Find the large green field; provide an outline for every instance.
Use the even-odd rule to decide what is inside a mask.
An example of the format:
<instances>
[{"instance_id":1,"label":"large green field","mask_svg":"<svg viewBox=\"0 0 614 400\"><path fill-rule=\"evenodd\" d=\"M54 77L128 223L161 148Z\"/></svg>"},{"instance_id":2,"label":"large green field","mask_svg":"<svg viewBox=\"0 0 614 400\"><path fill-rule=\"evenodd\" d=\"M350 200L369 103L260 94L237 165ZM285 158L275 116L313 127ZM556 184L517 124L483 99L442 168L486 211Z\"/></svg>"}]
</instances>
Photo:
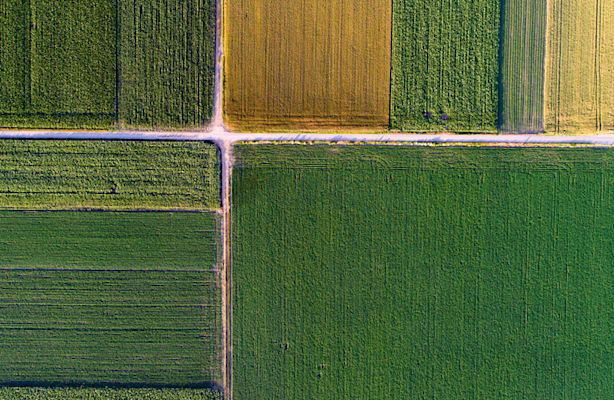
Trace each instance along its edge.
<instances>
[{"instance_id":1,"label":"large green field","mask_svg":"<svg viewBox=\"0 0 614 400\"><path fill-rule=\"evenodd\" d=\"M497 130L498 99L500 0L460 0L452 2L445 0L393 0L391 100L391 128L396 130L415 131L459 131L492 132Z\"/></svg>"},{"instance_id":2,"label":"large green field","mask_svg":"<svg viewBox=\"0 0 614 400\"><path fill-rule=\"evenodd\" d=\"M547 13L547 7L546 0L525 1L521 0L509 0L504 3L501 51L500 111L499 130L505 133L538 133L544 131L544 108L545 60Z\"/></svg>"},{"instance_id":3,"label":"large green field","mask_svg":"<svg viewBox=\"0 0 614 400\"><path fill-rule=\"evenodd\" d=\"M614 296L614 151L601 149L571 149L332 146L242 146L236 149L237 164L233 174L233 399L388 399L545 398L602 399L614 397L614 334L612 329Z\"/></svg>"},{"instance_id":4,"label":"large green field","mask_svg":"<svg viewBox=\"0 0 614 400\"><path fill-rule=\"evenodd\" d=\"M199 210L218 209L220 205L219 167L216 147L212 144L196 142L80 141L36 141L0 140L0 209L73 209L90 208L101 209L194 209Z\"/></svg>"},{"instance_id":5,"label":"large green field","mask_svg":"<svg viewBox=\"0 0 614 400\"><path fill-rule=\"evenodd\" d=\"M0 269L0 386L43 385L186 386L219 387L221 380L221 298L217 270L219 247L218 219L211 213L22 212L4 211L0 213L0 251L2 258Z\"/></svg>"},{"instance_id":6,"label":"large green field","mask_svg":"<svg viewBox=\"0 0 614 400\"><path fill-rule=\"evenodd\" d=\"M215 56L215 0L29 0L6 0L0 7L0 86L0 127L86 128L138 127L143 128L162 127L179 128L204 125L211 116L212 110Z\"/></svg>"}]
</instances>

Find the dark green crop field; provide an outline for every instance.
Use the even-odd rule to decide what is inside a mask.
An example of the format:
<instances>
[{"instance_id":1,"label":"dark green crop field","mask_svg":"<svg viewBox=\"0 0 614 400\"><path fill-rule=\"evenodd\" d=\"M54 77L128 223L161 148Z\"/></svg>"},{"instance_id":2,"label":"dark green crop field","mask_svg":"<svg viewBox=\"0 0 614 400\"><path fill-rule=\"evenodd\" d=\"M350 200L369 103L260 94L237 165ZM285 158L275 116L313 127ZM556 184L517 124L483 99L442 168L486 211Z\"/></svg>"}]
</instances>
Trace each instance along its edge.
<instances>
[{"instance_id":1,"label":"dark green crop field","mask_svg":"<svg viewBox=\"0 0 614 400\"><path fill-rule=\"evenodd\" d=\"M42 126L61 127L77 126L92 128L110 126L114 121L116 94L116 7L114 1L102 0L91 1L75 0L68 1L58 0L6 0L0 7L0 53L3 57L0 74L0 127Z\"/></svg>"},{"instance_id":2,"label":"dark green crop field","mask_svg":"<svg viewBox=\"0 0 614 400\"><path fill-rule=\"evenodd\" d=\"M119 20L120 32L119 66L120 74L119 119L122 126L151 127L197 127L206 124L212 114L215 58L215 0L119 0L120 8Z\"/></svg>"},{"instance_id":3,"label":"dark green crop field","mask_svg":"<svg viewBox=\"0 0 614 400\"><path fill-rule=\"evenodd\" d=\"M183 128L205 125L212 113L215 54L215 0L29 0L6 0L0 7L0 87L0 127L87 128L139 127Z\"/></svg>"},{"instance_id":4,"label":"dark green crop field","mask_svg":"<svg viewBox=\"0 0 614 400\"><path fill-rule=\"evenodd\" d=\"M223 400L223 395L216 391L201 389L101 389L79 388L56 388L52 389L32 388L0 388L0 398L4 400Z\"/></svg>"},{"instance_id":5,"label":"dark green crop field","mask_svg":"<svg viewBox=\"0 0 614 400\"><path fill-rule=\"evenodd\" d=\"M408 131L459 131L492 132L497 130L498 100L500 0L460 0L452 2L441 0L393 0L391 100L391 129Z\"/></svg>"},{"instance_id":6,"label":"dark green crop field","mask_svg":"<svg viewBox=\"0 0 614 400\"><path fill-rule=\"evenodd\" d=\"M0 140L0 209L73 209L88 208L121 209L195 209L199 210L216 209L220 207L219 171L217 151L215 145L198 142L142 142L120 141L34 141Z\"/></svg>"},{"instance_id":7,"label":"dark green crop field","mask_svg":"<svg viewBox=\"0 0 614 400\"><path fill-rule=\"evenodd\" d=\"M462 399L473 398L602 399L614 397L614 311L614 154L613 150L419 147L243 146L236 148L237 163L233 175L233 399Z\"/></svg>"},{"instance_id":8,"label":"dark green crop field","mask_svg":"<svg viewBox=\"0 0 614 400\"><path fill-rule=\"evenodd\" d=\"M213 213L24 212L4 211L0 213L0 246L2 257L0 270L0 386L43 385L191 386L216 387L221 381L221 296L217 273L217 259L219 238L218 221Z\"/></svg>"}]
</instances>

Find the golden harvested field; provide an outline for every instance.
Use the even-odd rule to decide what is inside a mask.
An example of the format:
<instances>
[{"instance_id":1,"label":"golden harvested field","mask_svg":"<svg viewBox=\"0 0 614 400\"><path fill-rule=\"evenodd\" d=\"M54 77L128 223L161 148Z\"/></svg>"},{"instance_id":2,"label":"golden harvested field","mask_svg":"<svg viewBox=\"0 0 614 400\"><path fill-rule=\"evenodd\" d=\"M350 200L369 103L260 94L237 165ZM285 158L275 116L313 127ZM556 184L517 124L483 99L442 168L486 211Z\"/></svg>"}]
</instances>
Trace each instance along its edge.
<instances>
[{"instance_id":1,"label":"golden harvested field","mask_svg":"<svg viewBox=\"0 0 614 400\"><path fill-rule=\"evenodd\" d=\"M392 6L390 0L225 0L224 34L225 46L225 79L224 108L226 125L234 130L327 129L350 129L360 127L377 130L387 129L389 122L391 19Z\"/></svg>"},{"instance_id":2,"label":"golden harvested field","mask_svg":"<svg viewBox=\"0 0 614 400\"><path fill-rule=\"evenodd\" d=\"M614 0L550 0L549 4L548 37L548 47L546 59L546 111L547 131L554 133L577 133L614 130L614 24Z\"/></svg>"}]
</instances>

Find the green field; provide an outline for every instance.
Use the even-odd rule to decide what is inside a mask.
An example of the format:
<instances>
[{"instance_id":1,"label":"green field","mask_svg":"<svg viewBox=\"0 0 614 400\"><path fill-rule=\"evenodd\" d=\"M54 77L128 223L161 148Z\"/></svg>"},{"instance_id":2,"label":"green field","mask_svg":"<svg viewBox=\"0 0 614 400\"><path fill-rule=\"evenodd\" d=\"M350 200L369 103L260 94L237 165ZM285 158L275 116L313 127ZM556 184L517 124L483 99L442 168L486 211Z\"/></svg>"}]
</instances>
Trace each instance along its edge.
<instances>
[{"instance_id":1,"label":"green field","mask_svg":"<svg viewBox=\"0 0 614 400\"><path fill-rule=\"evenodd\" d=\"M0 54L3 60L0 74L0 127L42 126L61 127L78 126L93 128L110 126L115 121L116 81L116 7L114 1L102 0L91 1L77 0L66 1L60 0L6 0L0 7Z\"/></svg>"},{"instance_id":2,"label":"green field","mask_svg":"<svg viewBox=\"0 0 614 400\"><path fill-rule=\"evenodd\" d=\"M211 213L20 212L4 211L0 213L0 251L2 258L0 269L0 367L0 386L42 385L187 386L217 387L221 381L221 335L220 292L217 273L219 246L218 219Z\"/></svg>"},{"instance_id":3,"label":"green field","mask_svg":"<svg viewBox=\"0 0 614 400\"><path fill-rule=\"evenodd\" d=\"M0 388L0 398L4 400L112 400L223 400L223 395L218 392L208 390L180 389L101 389L79 388L57 388L53 389L31 388Z\"/></svg>"},{"instance_id":4,"label":"green field","mask_svg":"<svg viewBox=\"0 0 614 400\"><path fill-rule=\"evenodd\" d=\"M509 0L504 3L501 51L500 113L499 128L500 132L509 133L538 133L544 131L544 92L547 9L546 0L529 1L519 0Z\"/></svg>"},{"instance_id":5,"label":"green field","mask_svg":"<svg viewBox=\"0 0 614 400\"><path fill-rule=\"evenodd\" d=\"M159 127L180 128L204 125L211 116L214 84L215 0L29 0L6 0L0 7L0 82L0 127L97 128L129 127L148 128Z\"/></svg>"},{"instance_id":6,"label":"green field","mask_svg":"<svg viewBox=\"0 0 614 400\"><path fill-rule=\"evenodd\" d=\"M76 209L85 208L126 209L218 209L220 205L219 170L216 147L212 144L196 142L142 142L120 141L34 141L0 140L0 209Z\"/></svg>"},{"instance_id":7,"label":"green field","mask_svg":"<svg viewBox=\"0 0 614 400\"><path fill-rule=\"evenodd\" d=\"M206 124L212 114L215 56L215 0L119 0L120 14L119 18L120 34L119 68L120 72L119 120L122 126L151 127L198 127Z\"/></svg>"},{"instance_id":8,"label":"green field","mask_svg":"<svg viewBox=\"0 0 614 400\"><path fill-rule=\"evenodd\" d=\"M614 301L614 151L599 149L571 149L410 147L258 146L242 145L236 149L237 164L233 174L233 399L398 399L537 398L602 399L614 397L614 342L612 305Z\"/></svg>"},{"instance_id":9,"label":"green field","mask_svg":"<svg viewBox=\"0 0 614 400\"><path fill-rule=\"evenodd\" d=\"M455 131L492 132L497 130L498 100L500 0L460 0L452 2L441 0L393 0L391 100L391 128L396 130L413 131Z\"/></svg>"}]
</instances>

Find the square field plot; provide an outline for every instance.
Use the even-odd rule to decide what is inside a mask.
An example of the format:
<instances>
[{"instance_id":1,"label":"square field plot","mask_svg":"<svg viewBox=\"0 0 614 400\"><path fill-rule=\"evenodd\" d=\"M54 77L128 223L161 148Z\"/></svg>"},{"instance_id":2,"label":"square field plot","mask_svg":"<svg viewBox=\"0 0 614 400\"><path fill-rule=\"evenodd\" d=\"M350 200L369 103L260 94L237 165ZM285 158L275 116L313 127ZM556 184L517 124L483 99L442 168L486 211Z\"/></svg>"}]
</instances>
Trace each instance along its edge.
<instances>
[{"instance_id":1,"label":"square field plot","mask_svg":"<svg viewBox=\"0 0 614 400\"><path fill-rule=\"evenodd\" d=\"M115 111L116 71L116 2L107 0L83 1L33 0L29 2L18 0L9 0L0 7L0 53L3 57L0 75L3 84L0 90L0 126L40 126L44 127L80 125L91 127L107 126L113 123Z\"/></svg>"},{"instance_id":2,"label":"square field plot","mask_svg":"<svg viewBox=\"0 0 614 400\"><path fill-rule=\"evenodd\" d=\"M389 120L390 34L391 4L390 0L316 0L298 1L276 0L226 0L224 33L225 51L224 110L226 123L231 129L247 131L261 129L270 130L295 129L387 129Z\"/></svg>"},{"instance_id":3,"label":"square field plot","mask_svg":"<svg viewBox=\"0 0 614 400\"><path fill-rule=\"evenodd\" d=\"M236 148L236 166L233 175L233 399L261 399L500 399L537 398L604 399L614 397L614 334L612 329L614 296L614 150L343 146L243 146Z\"/></svg>"},{"instance_id":4,"label":"square field plot","mask_svg":"<svg viewBox=\"0 0 614 400\"><path fill-rule=\"evenodd\" d=\"M546 119L547 130L553 133L589 133L614 131L614 25L610 22L614 21L614 0L550 0L548 4L548 44L546 58Z\"/></svg>"},{"instance_id":5,"label":"square field plot","mask_svg":"<svg viewBox=\"0 0 614 400\"><path fill-rule=\"evenodd\" d=\"M217 260L219 237L217 217L211 213L26 212L21 211L1 211L0 216L0 250L3 256L0 271L0 333L0 386L31 386L68 385L138 387L184 387L219 387L221 380L221 293L217 279Z\"/></svg>"},{"instance_id":6,"label":"square field plot","mask_svg":"<svg viewBox=\"0 0 614 400\"><path fill-rule=\"evenodd\" d=\"M0 7L0 82L0 127L86 128L139 127L183 127L204 125L211 116L213 99L215 30L215 0L30 0L7 0Z\"/></svg>"}]
</instances>

